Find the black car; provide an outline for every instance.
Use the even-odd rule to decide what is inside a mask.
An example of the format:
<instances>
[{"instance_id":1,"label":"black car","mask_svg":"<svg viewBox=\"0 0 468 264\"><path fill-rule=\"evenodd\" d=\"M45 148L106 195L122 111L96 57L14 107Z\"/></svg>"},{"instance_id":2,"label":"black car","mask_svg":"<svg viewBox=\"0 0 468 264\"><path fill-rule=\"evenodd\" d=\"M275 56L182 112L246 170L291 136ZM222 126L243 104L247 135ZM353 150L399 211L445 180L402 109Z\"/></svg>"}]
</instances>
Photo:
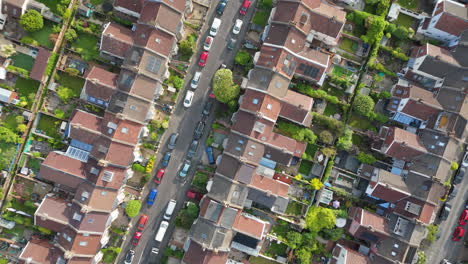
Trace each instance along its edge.
<instances>
[{"instance_id":1,"label":"black car","mask_svg":"<svg viewBox=\"0 0 468 264\"><path fill-rule=\"evenodd\" d=\"M233 50L235 48L237 40L233 39L235 38L230 38L230 40L228 42L227 46L228 50Z\"/></svg>"},{"instance_id":2,"label":"black car","mask_svg":"<svg viewBox=\"0 0 468 264\"><path fill-rule=\"evenodd\" d=\"M453 186L453 188L449 194L447 198L447 200L451 200L452 199L456 196L458 192L458 188L455 186Z\"/></svg>"},{"instance_id":3,"label":"black car","mask_svg":"<svg viewBox=\"0 0 468 264\"><path fill-rule=\"evenodd\" d=\"M162 160L162 167L165 168L168 166L171 156L171 152L169 151L165 153Z\"/></svg>"},{"instance_id":4,"label":"black car","mask_svg":"<svg viewBox=\"0 0 468 264\"><path fill-rule=\"evenodd\" d=\"M220 2L219 3L216 8L216 12L218 15L222 15L223 14L225 9L227 5L227 2L222 1Z\"/></svg>"},{"instance_id":5,"label":"black car","mask_svg":"<svg viewBox=\"0 0 468 264\"><path fill-rule=\"evenodd\" d=\"M440 215L440 219L442 220L446 220L448 217L450 213L451 209L451 205L447 203L445 203L441 210Z\"/></svg>"},{"instance_id":6,"label":"black car","mask_svg":"<svg viewBox=\"0 0 468 264\"><path fill-rule=\"evenodd\" d=\"M168 147L171 151L172 150L175 148L179 134L178 133L174 133L172 134L171 135L169 140Z\"/></svg>"},{"instance_id":7,"label":"black car","mask_svg":"<svg viewBox=\"0 0 468 264\"><path fill-rule=\"evenodd\" d=\"M461 167L463 168L460 168L454 178L453 183L453 184L457 184L461 183L464 177L466 171L465 167Z\"/></svg>"},{"instance_id":8,"label":"black car","mask_svg":"<svg viewBox=\"0 0 468 264\"><path fill-rule=\"evenodd\" d=\"M208 116L210 113L213 106L213 103L211 101L207 101L204 106L202 113L203 116Z\"/></svg>"},{"instance_id":9,"label":"black car","mask_svg":"<svg viewBox=\"0 0 468 264\"><path fill-rule=\"evenodd\" d=\"M203 133L206 123L202 121L199 121L195 129L193 138L197 140L200 139L202 137Z\"/></svg>"},{"instance_id":10,"label":"black car","mask_svg":"<svg viewBox=\"0 0 468 264\"><path fill-rule=\"evenodd\" d=\"M124 264L125 263L126 264L131 264L133 260L135 253L133 250L129 250L125 256Z\"/></svg>"},{"instance_id":11,"label":"black car","mask_svg":"<svg viewBox=\"0 0 468 264\"><path fill-rule=\"evenodd\" d=\"M193 158L198 148L199 142L198 140L193 140L191 144L190 145L187 155L187 158L191 159L192 158Z\"/></svg>"}]
</instances>

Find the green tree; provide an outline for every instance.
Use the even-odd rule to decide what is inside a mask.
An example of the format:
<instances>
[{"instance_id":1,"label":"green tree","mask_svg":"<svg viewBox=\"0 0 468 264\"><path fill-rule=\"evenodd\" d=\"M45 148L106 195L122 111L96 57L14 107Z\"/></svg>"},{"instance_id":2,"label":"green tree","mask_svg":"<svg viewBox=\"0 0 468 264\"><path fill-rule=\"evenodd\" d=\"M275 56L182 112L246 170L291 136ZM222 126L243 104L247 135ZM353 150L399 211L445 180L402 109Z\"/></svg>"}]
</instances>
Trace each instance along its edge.
<instances>
[{"instance_id":1,"label":"green tree","mask_svg":"<svg viewBox=\"0 0 468 264\"><path fill-rule=\"evenodd\" d=\"M324 130L319 133L319 138L321 142L322 140L322 142L327 144L331 144L333 140L333 136L331 132L327 130Z\"/></svg>"},{"instance_id":2,"label":"green tree","mask_svg":"<svg viewBox=\"0 0 468 264\"><path fill-rule=\"evenodd\" d=\"M328 157L330 157L336 155L336 149L332 147L325 147L320 150L322 154Z\"/></svg>"},{"instance_id":3,"label":"green tree","mask_svg":"<svg viewBox=\"0 0 468 264\"><path fill-rule=\"evenodd\" d=\"M70 99L74 96L73 90L72 90L69 88L63 86L59 86L57 89L57 94L60 99L65 103L68 103Z\"/></svg>"},{"instance_id":4,"label":"green tree","mask_svg":"<svg viewBox=\"0 0 468 264\"><path fill-rule=\"evenodd\" d=\"M370 165L374 164L377 160L372 154L368 154L364 152L359 152L357 159L362 163L368 164Z\"/></svg>"},{"instance_id":5,"label":"green tree","mask_svg":"<svg viewBox=\"0 0 468 264\"><path fill-rule=\"evenodd\" d=\"M315 190L319 190L323 187L323 183L317 178L312 178L314 179L310 180L310 184L311 188Z\"/></svg>"},{"instance_id":6,"label":"green tree","mask_svg":"<svg viewBox=\"0 0 468 264\"><path fill-rule=\"evenodd\" d=\"M353 145L352 138L353 132L351 129L347 128L345 128L345 130L342 136L338 138L337 143L336 145L338 149L343 150L349 151Z\"/></svg>"},{"instance_id":7,"label":"green tree","mask_svg":"<svg viewBox=\"0 0 468 264\"><path fill-rule=\"evenodd\" d=\"M456 162L452 162L451 165L450 169L454 171L457 170L458 170L459 166L460 165Z\"/></svg>"},{"instance_id":8,"label":"green tree","mask_svg":"<svg viewBox=\"0 0 468 264\"><path fill-rule=\"evenodd\" d=\"M71 28L70 28L65 32L64 36L66 40L71 42L75 40L78 36L75 30Z\"/></svg>"},{"instance_id":9,"label":"green tree","mask_svg":"<svg viewBox=\"0 0 468 264\"><path fill-rule=\"evenodd\" d=\"M19 124L23 124L24 122L24 117L21 115L19 115L15 117L16 123Z\"/></svg>"},{"instance_id":10,"label":"green tree","mask_svg":"<svg viewBox=\"0 0 468 264\"><path fill-rule=\"evenodd\" d=\"M68 20L71 16L71 11L70 9L66 9L63 14L63 18L64 20Z\"/></svg>"},{"instance_id":11,"label":"green tree","mask_svg":"<svg viewBox=\"0 0 468 264\"><path fill-rule=\"evenodd\" d=\"M375 104L373 100L370 96L364 95L357 95L355 99L353 105L353 110L357 113L364 116L367 116L373 111Z\"/></svg>"},{"instance_id":12,"label":"green tree","mask_svg":"<svg viewBox=\"0 0 468 264\"><path fill-rule=\"evenodd\" d=\"M238 51L235 57L235 63L242 66L246 66L252 63L252 58L250 54L246 51Z\"/></svg>"},{"instance_id":13,"label":"green tree","mask_svg":"<svg viewBox=\"0 0 468 264\"><path fill-rule=\"evenodd\" d=\"M303 247L298 250L295 251L295 255L297 259L297 261L301 264L310 264L311 260L312 254L310 250L310 249Z\"/></svg>"},{"instance_id":14,"label":"green tree","mask_svg":"<svg viewBox=\"0 0 468 264\"><path fill-rule=\"evenodd\" d=\"M223 103L227 103L231 101L236 99L239 95L240 89L238 85L233 82L232 70L227 69L220 69L214 74L213 81L213 91L217 100Z\"/></svg>"},{"instance_id":15,"label":"green tree","mask_svg":"<svg viewBox=\"0 0 468 264\"><path fill-rule=\"evenodd\" d=\"M20 139L17 134L13 132L9 129L4 126L0 126L0 141L7 143L19 143Z\"/></svg>"},{"instance_id":16,"label":"green tree","mask_svg":"<svg viewBox=\"0 0 468 264\"><path fill-rule=\"evenodd\" d=\"M293 249L295 249L301 245L302 241L302 237L300 233L293 231L289 231L286 236L287 242L289 247L290 247Z\"/></svg>"},{"instance_id":17,"label":"green tree","mask_svg":"<svg viewBox=\"0 0 468 264\"><path fill-rule=\"evenodd\" d=\"M127 215L131 218L137 216L140 211L142 205L141 201L137 200L130 200L127 204L126 208L125 206L125 211Z\"/></svg>"},{"instance_id":18,"label":"green tree","mask_svg":"<svg viewBox=\"0 0 468 264\"><path fill-rule=\"evenodd\" d=\"M31 9L24 14L20 17L20 24L23 28L25 30L29 32L35 32L40 30L43 28L44 24L43 18L39 12L35 10Z\"/></svg>"},{"instance_id":19,"label":"green tree","mask_svg":"<svg viewBox=\"0 0 468 264\"><path fill-rule=\"evenodd\" d=\"M336 217L332 210L330 209L316 206L312 206L306 216L305 223L306 221L306 227L309 229L312 234L318 234L319 231L325 228L330 228L334 227L336 221Z\"/></svg>"},{"instance_id":20,"label":"green tree","mask_svg":"<svg viewBox=\"0 0 468 264\"><path fill-rule=\"evenodd\" d=\"M18 132L22 133L26 131L27 127L27 125L23 124L19 124L16 129Z\"/></svg>"},{"instance_id":21,"label":"green tree","mask_svg":"<svg viewBox=\"0 0 468 264\"><path fill-rule=\"evenodd\" d=\"M427 260L426 256L424 251L418 251L417 254L418 258L416 264L425 264Z\"/></svg>"},{"instance_id":22,"label":"green tree","mask_svg":"<svg viewBox=\"0 0 468 264\"><path fill-rule=\"evenodd\" d=\"M321 238L322 237L328 240L336 241L341 238L344 232L345 231L341 228L333 228L329 229L327 228L320 231Z\"/></svg>"},{"instance_id":23,"label":"green tree","mask_svg":"<svg viewBox=\"0 0 468 264\"><path fill-rule=\"evenodd\" d=\"M430 242L431 243L435 241L436 239L437 232L439 231L439 227L437 225L431 224L426 227L428 232L426 238L426 240Z\"/></svg>"}]
</instances>

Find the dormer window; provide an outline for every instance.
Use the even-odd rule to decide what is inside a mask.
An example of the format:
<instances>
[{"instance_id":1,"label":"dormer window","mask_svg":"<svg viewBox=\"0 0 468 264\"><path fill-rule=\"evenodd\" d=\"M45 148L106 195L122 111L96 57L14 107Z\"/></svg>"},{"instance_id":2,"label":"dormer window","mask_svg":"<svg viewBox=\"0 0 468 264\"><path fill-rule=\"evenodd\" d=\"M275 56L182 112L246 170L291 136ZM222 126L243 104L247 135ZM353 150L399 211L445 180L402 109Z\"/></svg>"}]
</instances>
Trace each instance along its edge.
<instances>
[{"instance_id":1,"label":"dormer window","mask_svg":"<svg viewBox=\"0 0 468 264\"><path fill-rule=\"evenodd\" d=\"M127 134L128 134L128 128L124 127L121 129L121 131L122 133Z\"/></svg>"},{"instance_id":2,"label":"dormer window","mask_svg":"<svg viewBox=\"0 0 468 264\"><path fill-rule=\"evenodd\" d=\"M81 221L82 219L82 215L75 212L73 216L73 219L77 221Z\"/></svg>"},{"instance_id":3,"label":"dormer window","mask_svg":"<svg viewBox=\"0 0 468 264\"><path fill-rule=\"evenodd\" d=\"M415 215L419 215L421 211L421 206L410 202L407 202L405 208L405 210Z\"/></svg>"},{"instance_id":4,"label":"dormer window","mask_svg":"<svg viewBox=\"0 0 468 264\"><path fill-rule=\"evenodd\" d=\"M104 171L104 173L102 179L103 181L110 182L112 181L114 173L109 171Z\"/></svg>"},{"instance_id":5,"label":"dormer window","mask_svg":"<svg viewBox=\"0 0 468 264\"><path fill-rule=\"evenodd\" d=\"M85 191L83 191L81 195L81 200L84 201L88 199L89 197L89 192Z\"/></svg>"},{"instance_id":6,"label":"dormer window","mask_svg":"<svg viewBox=\"0 0 468 264\"><path fill-rule=\"evenodd\" d=\"M90 172L91 174L98 175L99 171L97 168L93 167L90 169Z\"/></svg>"}]
</instances>

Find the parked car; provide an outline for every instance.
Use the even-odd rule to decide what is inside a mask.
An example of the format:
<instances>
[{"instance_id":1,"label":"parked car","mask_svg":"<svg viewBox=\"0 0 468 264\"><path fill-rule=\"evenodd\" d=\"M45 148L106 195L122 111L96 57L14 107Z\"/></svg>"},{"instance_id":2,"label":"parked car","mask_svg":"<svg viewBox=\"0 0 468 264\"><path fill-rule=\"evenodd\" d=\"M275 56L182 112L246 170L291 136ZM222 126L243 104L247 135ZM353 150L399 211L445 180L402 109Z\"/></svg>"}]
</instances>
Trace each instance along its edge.
<instances>
[{"instance_id":1,"label":"parked car","mask_svg":"<svg viewBox=\"0 0 468 264\"><path fill-rule=\"evenodd\" d=\"M134 258L135 252L132 250L130 250L126 253L124 263L127 264L131 264Z\"/></svg>"},{"instance_id":2,"label":"parked car","mask_svg":"<svg viewBox=\"0 0 468 264\"><path fill-rule=\"evenodd\" d=\"M164 154L162 161L162 167L165 168L167 167L170 161L171 157L171 153L172 152L168 151Z\"/></svg>"},{"instance_id":3,"label":"parked car","mask_svg":"<svg viewBox=\"0 0 468 264\"><path fill-rule=\"evenodd\" d=\"M212 25L210 28L210 33L209 31L210 36L215 37L217 34L219 29L222 22L222 20L218 18L214 18Z\"/></svg>"},{"instance_id":4,"label":"parked car","mask_svg":"<svg viewBox=\"0 0 468 264\"><path fill-rule=\"evenodd\" d=\"M453 186L453 187L447 198L447 200L450 200L454 198L454 196L455 198L458 192L458 188L455 186Z\"/></svg>"},{"instance_id":5,"label":"parked car","mask_svg":"<svg viewBox=\"0 0 468 264\"><path fill-rule=\"evenodd\" d=\"M235 35L239 34L239 33L241 30L243 23L243 21L239 19L236 19L232 32Z\"/></svg>"},{"instance_id":6,"label":"parked car","mask_svg":"<svg viewBox=\"0 0 468 264\"><path fill-rule=\"evenodd\" d=\"M456 174L453 181L453 184L457 184L461 183L463 179L466 172L466 168L465 167L461 167Z\"/></svg>"},{"instance_id":7,"label":"parked car","mask_svg":"<svg viewBox=\"0 0 468 264\"><path fill-rule=\"evenodd\" d=\"M141 238L142 234L141 232L135 232L135 233L132 239L132 244L133 246L137 246Z\"/></svg>"},{"instance_id":8,"label":"parked car","mask_svg":"<svg viewBox=\"0 0 468 264\"><path fill-rule=\"evenodd\" d=\"M232 50L234 49L237 42L237 40L233 38L230 38L229 42L228 40L227 48L228 50Z\"/></svg>"},{"instance_id":9,"label":"parked car","mask_svg":"<svg viewBox=\"0 0 468 264\"><path fill-rule=\"evenodd\" d=\"M441 220L446 220L448 217L451 211L451 205L447 203L445 203L441 210L440 217Z\"/></svg>"},{"instance_id":10,"label":"parked car","mask_svg":"<svg viewBox=\"0 0 468 264\"><path fill-rule=\"evenodd\" d=\"M216 8L216 12L218 15L222 15L223 14L225 9L227 5L227 2L221 1L220 1L217 6Z\"/></svg>"},{"instance_id":11,"label":"parked car","mask_svg":"<svg viewBox=\"0 0 468 264\"><path fill-rule=\"evenodd\" d=\"M209 51L211 47L214 40L215 39L211 36L207 36L204 42L203 48L205 51Z\"/></svg>"},{"instance_id":12,"label":"parked car","mask_svg":"<svg viewBox=\"0 0 468 264\"><path fill-rule=\"evenodd\" d=\"M250 0L244 0L239 12L242 15L247 15L245 14L247 13L249 6L250 8L251 2Z\"/></svg>"},{"instance_id":13,"label":"parked car","mask_svg":"<svg viewBox=\"0 0 468 264\"><path fill-rule=\"evenodd\" d=\"M179 176L184 179L185 179L187 175L189 170L190 170L191 164L189 160L185 160L181 167L179 171Z\"/></svg>"},{"instance_id":14,"label":"parked car","mask_svg":"<svg viewBox=\"0 0 468 264\"><path fill-rule=\"evenodd\" d=\"M185 106L183 107L189 108L191 106L194 95L194 92L189 90L188 90L184 99L183 105Z\"/></svg>"},{"instance_id":15,"label":"parked car","mask_svg":"<svg viewBox=\"0 0 468 264\"><path fill-rule=\"evenodd\" d=\"M206 125L207 124L203 121L199 121L197 124L197 125L194 131L194 139L198 140L202 137L204 129Z\"/></svg>"},{"instance_id":16,"label":"parked car","mask_svg":"<svg viewBox=\"0 0 468 264\"><path fill-rule=\"evenodd\" d=\"M189 189L186 193L186 197L189 199L200 201L204 195L203 194L196 191L190 190Z\"/></svg>"},{"instance_id":17,"label":"parked car","mask_svg":"<svg viewBox=\"0 0 468 264\"><path fill-rule=\"evenodd\" d=\"M198 64L200 67L204 67L206 64L208 59L209 53L205 51L203 51L200 55Z\"/></svg>"},{"instance_id":18,"label":"parked car","mask_svg":"<svg viewBox=\"0 0 468 264\"><path fill-rule=\"evenodd\" d=\"M468 221L468 209L464 209L466 210L463 210L461 215L460 216L459 221L459 225L460 225L464 226Z\"/></svg>"},{"instance_id":19,"label":"parked car","mask_svg":"<svg viewBox=\"0 0 468 264\"><path fill-rule=\"evenodd\" d=\"M157 197L157 195L158 191L156 189L152 189L148 195L147 201L147 205L149 206L153 205Z\"/></svg>"},{"instance_id":20,"label":"parked car","mask_svg":"<svg viewBox=\"0 0 468 264\"><path fill-rule=\"evenodd\" d=\"M465 167L467 167L468 165L468 150L464 155L462 162L462 166Z\"/></svg>"},{"instance_id":21,"label":"parked car","mask_svg":"<svg viewBox=\"0 0 468 264\"><path fill-rule=\"evenodd\" d=\"M452 240L454 241L458 241L463 237L465 230L460 226L458 226L454 231L452 236Z\"/></svg>"},{"instance_id":22,"label":"parked car","mask_svg":"<svg viewBox=\"0 0 468 264\"><path fill-rule=\"evenodd\" d=\"M210 114L213 104L209 99L205 104L203 109L202 114L204 116L208 116Z\"/></svg>"},{"instance_id":23,"label":"parked car","mask_svg":"<svg viewBox=\"0 0 468 264\"><path fill-rule=\"evenodd\" d=\"M138 223L137 230L142 231L143 231L148 220L148 216L144 214L142 214L139 219Z\"/></svg>"},{"instance_id":24,"label":"parked car","mask_svg":"<svg viewBox=\"0 0 468 264\"><path fill-rule=\"evenodd\" d=\"M198 148L199 142L199 141L194 139L191 143L189 149L187 153L187 157L188 159L192 159L194 156Z\"/></svg>"},{"instance_id":25,"label":"parked car","mask_svg":"<svg viewBox=\"0 0 468 264\"><path fill-rule=\"evenodd\" d=\"M209 163L211 165L215 164L215 161L213 152L213 148L211 146L207 146L205 149L205 153L206 152Z\"/></svg>"},{"instance_id":26,"label":"parked car","mask_svg":"<svg viewBox=\"0 0 468 264\"><path fill-rule=\"evenodd\" d=\"M154 181L157 184L161 184L161 182L163 178L165 173L165 169L161 168L157 171Z\"/></svg>"},{"instance_id":27,"label":"parked car","mask_svg":"<svg viewBox=\"0 0 468 264\"><path fill-rule=\"evenodd\" d=\"M167 221L162 221L159 228L157 233L155 237L155 240L159 242L163 242L162 241L168 228L169 224Z\"/></svg>"},{"instance_id":28,"label":"parked car","mask_svg":"<svg viewBox=\"0 0 468 264\"><path fill-rule=\"evenodd\" d=\"M198 86L199 81L201 77L201 72L197 71L194 75L191 81L191 88L196 89Z\"/></svg>"},{"instance_id":29,"label":"parked car","mask_svg":"<svg viewBox=\"0 0 468 264\"><path fill-rule=\"evenodd\" d=\"M177 133L172 133L170 137L168 145L168 149L173 150L175 148L179 134Z\"/></svg>"}]
</instances>

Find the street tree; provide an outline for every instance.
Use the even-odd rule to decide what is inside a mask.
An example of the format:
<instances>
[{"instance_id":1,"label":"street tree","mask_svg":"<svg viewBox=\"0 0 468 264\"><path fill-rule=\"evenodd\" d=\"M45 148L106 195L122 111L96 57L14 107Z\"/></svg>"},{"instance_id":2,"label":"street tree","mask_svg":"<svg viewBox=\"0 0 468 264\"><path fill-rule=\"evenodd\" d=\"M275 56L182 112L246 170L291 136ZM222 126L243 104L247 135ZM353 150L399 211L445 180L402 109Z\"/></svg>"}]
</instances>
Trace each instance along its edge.
<instances>
[{"instance_id":1,"label":"street tree","mask_svg":"<svg viewBox=\"0 0 468 264\"><path fill-rule=\"evenodd\" d=\"M233 100L237 99L240 91L240 87L236 84L233 81L232 71L228 69L219 69L215 74L213 78L213 91L216 98L219 101L226 104Z\"/></svg>"}]
</instances>

